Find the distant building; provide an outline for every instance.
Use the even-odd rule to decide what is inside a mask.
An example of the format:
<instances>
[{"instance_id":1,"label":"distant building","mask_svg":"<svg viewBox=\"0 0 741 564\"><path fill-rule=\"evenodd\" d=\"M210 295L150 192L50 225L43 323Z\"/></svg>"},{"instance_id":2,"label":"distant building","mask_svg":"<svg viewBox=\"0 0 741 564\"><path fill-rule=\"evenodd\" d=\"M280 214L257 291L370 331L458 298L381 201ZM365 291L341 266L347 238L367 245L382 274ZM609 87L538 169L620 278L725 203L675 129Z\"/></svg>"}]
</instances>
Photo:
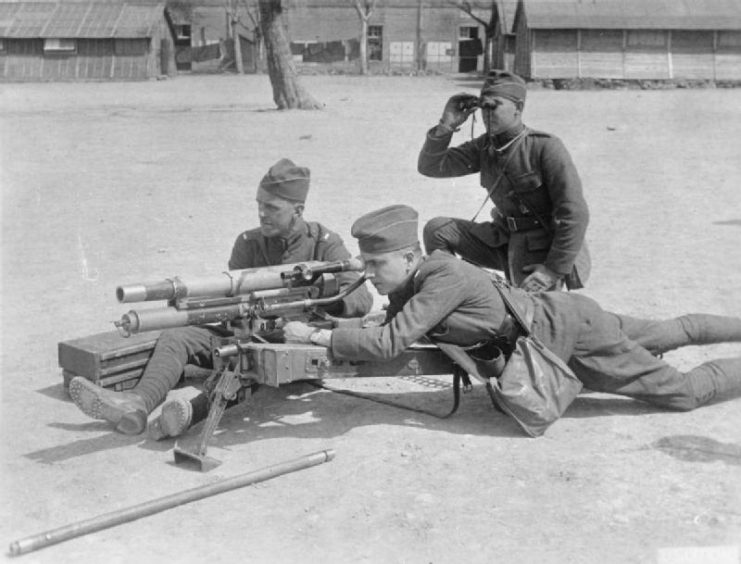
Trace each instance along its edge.
<instances>
[{"instance_id":1,"label":"distant building","mask_svg":"<svg viewBox=\"0 0 741 564\"><path fill-rule=\"evenodd\" d=\"M369 68L373 71L410 71L418 68L446 72L462 72L481 71L484 35L484 26L447 0L378 0L368 23L368 48ZM285 11L294 60L300 66L331 66L357 68L361 20L352 3L347 0L302 0L289 3L289 9ZM490 19L492 2L488 0L477 0L470 2L475 14L485 21Z\"/></svg>"},{"instance_id":2,"label":"distant building","mask_svg":"<svg viewBox=\"0 0 741 564\"><path fill-rule=\"evenodd\" d=\"M482 70L484 33L483 25L446 0L378 0L369 21L367 42L369 66L372 71L409 71L419 68L444 72L465 72ZM293 59L297 66L306 70L339 68L351 72L358 69L360 29L360 19L352 2L348 0L284 0L284 19L287 25ZM167 12L175 24L178 68L195 72L209 68L205 63L197 64L196 53L214 43L231 41L232 34L228 28L227 8L230 0L167 0ZM245 72L253 71L259 67L259 35L256 31L257 17L256 0L230 2L239 10L237 30L240 35ZM488 22L491 16L492 0L472 0L470 4L479 18Z\"/></svg>"},{"instance_id":3,"label":"distant building","mask_svg":"<svg viewBox=\"0 0 741 564\"><path fill-rule=\"evenodd\" d=\"M155 77L174 69L173 52L169 28L164 19L164 3L86 1L88 2L18 2L0 3L0 79L8 81L81 80L140 80Z\"/></svg>"},{"instance_id":4,"label":"distant building","mask_svg":"<svg viewBox=\"0 0 741 564\"><path fill-rule=\"evenodd\" d=\"M494 26L492 38L492 48L490 68L495 69L503 69L512 70L514 66L515 44L514 21L518 0L498 0L490 3L491 8L494 12L492 19Z\"/></svg>"},{"instance_id":5,"label":"distant building","mask_svg":"<svg viewBox=\"0 0 741 564\"><path fill-rule=\"evenodd\" d=\"M555 78L660 79L741 80L741 2L737 0L564 0L557 1L520 0L517 7L514 26L516 37L515 72L529 79Z\"/></svg>"},{"instance_id":6,"label":"distant building","mask_svg":"<svg viewBox=\"0 0 741 564\"><path fill-rule=\"evenodd\" d=\"M233 37L235 30L240 39L243 68L245 72L257 72L257 15L256 1L231 0L231 4L237 11L236 16L238 20L236 26L231 26L228 8L230 4L229 0L166 0L166 11L168 18L172 25L175 41L175 58L177 71L212 72L228 70L235 70L234 42Z\"/></svg>"}]
</instances>

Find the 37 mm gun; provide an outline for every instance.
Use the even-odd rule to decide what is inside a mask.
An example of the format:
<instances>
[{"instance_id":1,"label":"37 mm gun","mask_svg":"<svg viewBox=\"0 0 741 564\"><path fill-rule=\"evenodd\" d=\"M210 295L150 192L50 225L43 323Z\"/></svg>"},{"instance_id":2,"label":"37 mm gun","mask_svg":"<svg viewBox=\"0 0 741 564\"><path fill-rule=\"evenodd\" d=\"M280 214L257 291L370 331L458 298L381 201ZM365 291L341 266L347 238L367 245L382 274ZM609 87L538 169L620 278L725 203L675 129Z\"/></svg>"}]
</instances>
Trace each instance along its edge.
<instances>
[{"instance_id":1,"label":"37 mm gun","mask_svg":"<svg viewBox=\"0 0 741 564\"><path fill-rule=\"evenodd\" d=\"M210 407L200 438L195 447L188 448L179 444L175 448L175 463L195 462L200 470L209 470L220 463L207 455L208 445L229 402L246 400L261 384L276 387L293 381L364 376L411 376L454 373L451 361L434 345L414 346L395 359L386 363L346 362L334 359L326 348L312 345L283 343L281 329L286 320L299 320L321 327L332 327L333 320L326 312L366 281L362 274L353 283L341 289L337 274L350 271L363 272L364 264L360 258L333 262L318 261L224 272L218 275L202 277L173 277L152 282L118 286L115 294L121 303L166 300L166 306L132 310L122 316L115 324L124 335L194 325L219 324L230 330L225 338L212 338L213 373L206 383Z\"/></svg>"},{"instance_id":2,"label":"37 mm gun","mask_svg":"<svg viewBox=\"0 0 741 564\"><path fill-rule=\"evenodd\" d=\"M238 319L257 319L267 315L272 318L299 314L313 308L338 302L364 282L362 278L340 293L338 280L333 274L349 271L363 271L363 260L357 259L329 262L318 261L224 272L216 276L188 278L175 277L154 282L119 286L115 292L120 303L162 300L168 300L168 307L127 312L116 325L125 335L153 330L234 321ZM250 335L267 330L264 326L253 323L248 330ZM242 324L240 330L248 329Z\"/></svg>"}]
</instances>

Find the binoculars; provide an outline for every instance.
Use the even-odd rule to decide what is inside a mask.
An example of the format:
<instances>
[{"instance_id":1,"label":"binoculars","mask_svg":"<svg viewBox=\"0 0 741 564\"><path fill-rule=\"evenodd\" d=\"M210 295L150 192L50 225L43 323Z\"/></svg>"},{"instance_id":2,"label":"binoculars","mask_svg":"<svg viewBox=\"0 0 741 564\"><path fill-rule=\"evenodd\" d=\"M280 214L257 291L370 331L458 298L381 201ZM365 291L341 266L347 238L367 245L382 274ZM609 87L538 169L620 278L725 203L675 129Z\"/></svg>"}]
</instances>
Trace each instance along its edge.
<instances>
[{"instance_id":1,"label":"binoculars","mask_svg":"<svg viewBox=\"0 0 741 564\"><path fill-rule=\"evenodd\" d=\"M478 108L485 109L496 109L497 103L489 101L485 101L478 96L472 95L462 96L458 103L458 107L460 111L470 112Z\"/></svg>"},{"instance_id":2,"label":"binoculars","mask_svg":"<svg viewBox=\"0 0 741 564\"><path fill-rule=\"evenodd\" d=\"M472 111L481 106L481 99L477 96L471 95L461 99L458 104L459 110L469 112L467 111Z\"/></svg>"}]
</instances>

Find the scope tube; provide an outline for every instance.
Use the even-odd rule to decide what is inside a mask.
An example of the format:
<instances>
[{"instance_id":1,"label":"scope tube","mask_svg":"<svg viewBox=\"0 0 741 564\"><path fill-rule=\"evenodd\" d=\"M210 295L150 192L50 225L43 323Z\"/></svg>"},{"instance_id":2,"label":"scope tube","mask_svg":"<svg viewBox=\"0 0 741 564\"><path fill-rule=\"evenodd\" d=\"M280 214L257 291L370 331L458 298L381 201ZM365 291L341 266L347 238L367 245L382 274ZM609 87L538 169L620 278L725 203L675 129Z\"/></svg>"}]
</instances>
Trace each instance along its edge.
<instances>
[{"instance_id":1,"label":"scope tube","mask_svg":"<svg viewBox=\"0 0 741 564\"><path fill-rule=\"evenodd\" d=\"M303 272L312 272L312 281L316 274L346 271L361 271L365 268L362 259L349 259L342 261L325 262L321 261L308 261L304 263L271 266L239 270L226 271L217 275L189 278L176 277L149 283L140 283L120 286L115 289L118 302L125 303L160 300L170 300L188 297L227 297L289 286L298 283L306 284L311 281L304 278Z\"/></svg>"}]
</instances>

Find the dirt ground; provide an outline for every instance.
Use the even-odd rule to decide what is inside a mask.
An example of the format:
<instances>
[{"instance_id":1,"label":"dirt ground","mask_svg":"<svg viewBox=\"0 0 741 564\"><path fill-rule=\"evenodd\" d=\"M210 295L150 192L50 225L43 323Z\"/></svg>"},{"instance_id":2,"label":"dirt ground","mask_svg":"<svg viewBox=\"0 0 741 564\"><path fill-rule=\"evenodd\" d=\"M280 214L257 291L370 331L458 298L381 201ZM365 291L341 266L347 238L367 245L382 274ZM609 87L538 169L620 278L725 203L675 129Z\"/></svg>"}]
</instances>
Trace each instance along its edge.
<instances>
[{"instance_id":1,"label":"dirt ground","mask_svg":"<svg viewBox=\"0 0 741 564\"><path fill-rule=\"evenodd\" d=\"M251 403L229 411L210 451L224 464L205 475L173 465L173 442L118 435L103 422L87 419L66 396L57 362L57 342L113 329L111 322L128 309L114 299L116 285L177 275L199 275L223 270L236 234L256 223L255 187L269 166L284 155L313 170L307 216L334 228L355 252L349 229L355 217L383 205L406 202L419 210L421 222L438 215L473 216L485 195L475 176L437 181L416 174L416 157L426 132L437 120L447 96L462 90L477 91L478 83L455 77L304 77L304 84L327 108L314 112L275 112L266 76L207 76L141 83L0 84L0 123L2 202L2 502L0 506L0 543L13 540L325 449L337 451L331 462L33 552L17 560L38 563L208 562L557 563L738 563L741 544L741 399L718 403L690 413L668 413L615 396L585 393L541 439L524 438L510 420L493 411L481 387L464 397L458 414L446 421L314 389L304 384L261 390ZM588 236L595 264L586 293L610 310L659 318L695 311L741 315L741 90L531 91L525 114L527 125L558 134L569 148L581 174L592 215ZM342 381L339 385L442 411L451 401L450 377ZM711 358L741 355L738 344L678 350L665 358L683 369ZM468 124L456 140L471 136Z\"/></svg>"}]
</instances>

